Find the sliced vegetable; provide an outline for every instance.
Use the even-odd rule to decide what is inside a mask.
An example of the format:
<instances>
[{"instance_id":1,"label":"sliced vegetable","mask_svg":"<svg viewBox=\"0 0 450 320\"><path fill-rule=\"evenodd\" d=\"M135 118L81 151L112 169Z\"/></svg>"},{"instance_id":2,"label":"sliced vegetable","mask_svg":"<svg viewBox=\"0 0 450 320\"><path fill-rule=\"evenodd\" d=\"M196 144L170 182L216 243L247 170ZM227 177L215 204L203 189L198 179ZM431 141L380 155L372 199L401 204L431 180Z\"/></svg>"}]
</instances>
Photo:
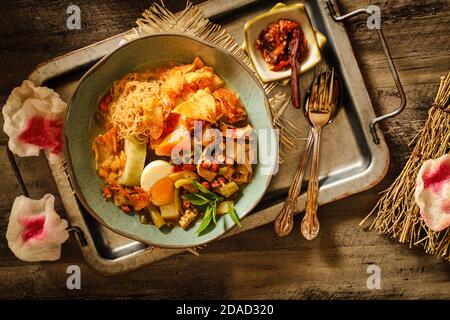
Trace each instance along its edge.
<instances>
[{"instance_id":1,"label":"sliced vegetable","mask_svg":"<svg viewBox=\"0 0 450 320\"><path fill-rule=\"evenodd\" d=\"M162 217L166 220L174 220L176 221L179 217L179 213L176 208L174 202L171 203L171 204L160 206L160 210Z\"/></svg>"},{"instance_id":2,"label":"sliced vegetable","mask_svg":"<svg viewBox=\"0 0 450 320\"><path fill-rule=\"evenodd\" d=\"M124 149L126 156L125 168L122 174L118 180L119 184L130 186L140 186L140 178L144 168L147 148L145 144L138 144L128 139L125 139Z\"/></svg>"},{"instance_id":3,"label":"sliced vegetable","mask_svg":"<svg viewBox=\"0 0 450 320\"><path fill-rule=\"evenodd\" d=\"M180 194L180 190L175 188L174 191L174 202L176 211L177 211L180 215L182 211L182 200Z\"/></svg>"},{"instance_id":4,"label":"sliced vegetable","mask_svg":"<svg viewBox=\"0 0 450 320\"><path fill-rule=\"evenodd\" d=\"M196 181L191 179L191 183L203 193L204 193L205 196L214 200L218 200L222 198L221 197L216 195L216 194L210 191L201 184L200 183Z\"/></svg>"},{"instance_id":5,"label":"sliced vegetable","mask_svg":"<svg viewBox=\"0 0 450 320\"><path fill-rule=\"evenodd\" d=\"M211 200L207 198L199 193L190 193L192 194L183 195L182 198L189 201L191 203L196 206L202 206L208 204Z\"/></svg>"},{"instance_id":6,"label":"sliced vegetable","mask_svg":"<svg viewBox=\"0 0 450 320\"><path fill-rule=\"evenodd\" d=\"M183 186L192 184L192 179L188 178L180 178L182 179L178 179L175 183L175 188L177 188L177 189Z\"/></svg>"},{"instance_id":7,"label":"sliced vegetable","mask_svg":"<svg viewBox=\"0 0 450 320\"><path fill-rule=\"evenodd\" d=\"M232 206L230 207L234 208L234 201L227 200L229 201L224 201L220 203L219 204L217 207L217 215L222 215L227 214L229 210L229 206Z\"/></svg>"},{"instance_id":8,"label":"sliced vegetable","mask_svg":"<svg viewBox=\"0 0 450 320\"><path fill-rule=\"evenodd\" d=\"M177 151L181 151L183 149L188 149L191 145L191 141L189 133L184 127L179 127L172 132L167 135L163 140L155 149L155 154L161 156L170 156L174 148L177 147Z\"/></svg>"},{"instance_id":9,"label":"sliced vegetable","mask_svg":"<svg viewBox=\"0 0 450 320\"><path fill-rule=\"evenodd\" d=\"M218 188L218 191L219 193L227 198L231 197L233 194L239 190L239 186L233 181L231 181Z\"/></svg>"},{"instance_id":10,"label":"sliced vegetable","mask_svg":"<svg viewBox=\"0 0 450 320\"><path fill-rule=\"evenodd\" d=\"M228 167L226 166L222 167L221 166L218 170L218 175L222 175L223 176L227 173L228 169Z\"/></svg>"},{"instance_id":11,"label":"sliced vegetable","mask_svg":"<svg viewBox=\"0 0 450 320\"><path fill-rule=\"evenodd\" d=\"M211 206L212 212L212 219L215 225L217 224L216 216L217 212L217 201L213 203L215 204Z\"/></svg>"},{"instance_id":12,"label":"sliced vegetable","mask_svg":"<svg viewBox=\"0 0 450 320\"><path fill-rule=\"evenodd\" d=\"M154 206L150 206L148 210L152 219L153 222L158 229L165 225L166 223L166 222L159 210L155 207Z\"/></svg>"},{"instance_id":13,"label":"sliced vegetable","mask_svg":"<svg viewBox=\"0 0 450 320\"><path fill-rule=\"evenodd\" d=\"M202 162L197 165L197 171L199 176L200 176L209 182L212 182L217 175L217 172L211 171L213 170L206 169L202 166Z\"/></svg>"},{"instance_id":14,"label":"sliced vegetable","mask_svg":"<svg viewBox=\"0 0 450 320\"><path fill-rule=\"evenodd\" d=\"M198 179L198 175L195 172L191 171L182 170L174 173L169 174L168 177L169 178L174 182L180 179L185 178Z\"/></svg>"},{"instance_id":15,"label":"sliced vegetable","mask_svg":"<svg viewBox=\"0 0 450 320\"><path fill-rule=\"evenodd\" d=\"M228 213L231 217L234 222L240 227L241 225L238 217L235 211L234 206L235 205L231 206L233 205L228 205Z\"/></svg>"},{"instance_id":16,"label":"sliced vegetable","mask_svg":"<svg viewBox=\"0 0 450 320\"><path fill-rule=\"evenodd\" d=\"M250 170L252 170L251 165L238 164L237 167L237 172L236 170L237 177L234 179L233 180L239 185L245 184L250 182L251 177L252 173Z\"/></svg>"},{"instance_id":17,"label":"sliced vegetable","mask_svg":"<svg viewBox=\"0 0 450 320\"><path fill-rule=\"evenodd\" d=\"M212 209L210 205L206 210L204 216L202 220L202 222L199 227L196 231L197 234L199 234L205 230L209 225L212 219Z\"/></svg>"},{"instance_id":18,"label":"sliced vegetable","mask_svg":"<svg viewBox=\"0 0 450 320\"><path fill-rule=\"evenodd\" d=\"M194 193L198 192L198 190L193 184L192 186L191 179L189 178L181 178L175 182L175 188L179 188L182 187L188 191L192 193Z\"/></svg>"}]
</instances>

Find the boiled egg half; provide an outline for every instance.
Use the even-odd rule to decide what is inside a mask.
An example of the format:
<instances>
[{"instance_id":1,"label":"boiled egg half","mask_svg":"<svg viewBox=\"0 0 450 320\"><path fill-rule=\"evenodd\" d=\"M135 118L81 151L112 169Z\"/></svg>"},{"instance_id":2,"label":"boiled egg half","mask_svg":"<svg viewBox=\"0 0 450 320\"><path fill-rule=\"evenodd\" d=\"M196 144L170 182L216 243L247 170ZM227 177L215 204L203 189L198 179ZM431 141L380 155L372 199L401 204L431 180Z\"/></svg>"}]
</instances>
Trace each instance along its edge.
<instances>
[{"instance_id":1,"label":"boiled egg half","mask_svg":"<svg viewBox=\"0 0 450 320\"><path fill-rule=\"evenodd\" d=\"M144 191L148 192L155 183L163 178L167 177L168 175L172 173L173 167L169 162L162 160L155 160L146 165L142 173L140 183L141 187Z\"/></svg>"}]
</instances>

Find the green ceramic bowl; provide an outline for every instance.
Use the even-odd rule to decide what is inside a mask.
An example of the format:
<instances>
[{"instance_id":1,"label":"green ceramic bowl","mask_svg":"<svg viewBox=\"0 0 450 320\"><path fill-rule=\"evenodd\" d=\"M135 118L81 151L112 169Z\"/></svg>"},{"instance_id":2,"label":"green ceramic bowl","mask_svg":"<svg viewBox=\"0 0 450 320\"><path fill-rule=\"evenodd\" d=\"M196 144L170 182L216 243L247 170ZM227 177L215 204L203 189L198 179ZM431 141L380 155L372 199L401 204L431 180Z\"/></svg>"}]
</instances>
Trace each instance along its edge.
<instances>
[{"instance_id":1,"label":"green ceramic bowl","mask_svg":"<svg viewBox=\"0 0 450 320\"><path fill-rule=\"evenodd\" d=\"M238 59L225 51L190 37L178 34L158 34L137 39L122 46L104 58L89 70L82 78L70 102L65 125L65 156L68 163L70 177L79 200L92 216L102 224L115 232L130 238L159 247L178 248L199 246L219 237L234 226L232 219L227 215L220 217L215 227L200 235L194 233L202 219L197 219L196 224L187 230L177 227L159 230L154 225L144 225L139 222L138 215L126 215L110 201L105 201L101 192L102 182L95 170L93 156L90 146L93 137L101 131L94 116L101 98L107 91L115 80L120 78L128 72L168 65L172 63L189 63L198 55L209 66L214 67L217 74L233 89L239 94L248 112L250 123L257 129L272 129L272 123L267 99L263 89L254 74ZM250 184L243 188L242 195L236 203L236 211L241 220L253 209L263 196L270 182L271 175L264 174L264 170L273 170L277 165L277 152L273 151L269 156L265 155L265 164L258 161L253 178ZM262 142L258 140L258 158L262 156L260 146ZM269 134L272 141L278 141L272 130Z\"/></svg>"}]
</instances>

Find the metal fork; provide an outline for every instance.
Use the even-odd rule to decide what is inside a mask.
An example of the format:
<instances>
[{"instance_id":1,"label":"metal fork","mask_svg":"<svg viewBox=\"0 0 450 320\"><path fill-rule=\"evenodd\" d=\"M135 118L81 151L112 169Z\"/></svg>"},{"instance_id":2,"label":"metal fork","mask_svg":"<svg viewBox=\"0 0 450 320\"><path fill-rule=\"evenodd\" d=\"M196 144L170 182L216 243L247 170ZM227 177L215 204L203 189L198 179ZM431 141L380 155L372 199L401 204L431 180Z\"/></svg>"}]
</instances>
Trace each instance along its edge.
<instances>
[{"instance_id":1,"label":"metal fork","mask_svg":"<svg viewBox=\"0 0 450 320\"><path fill-rule=\"evenodd\" d=\"M318 179L319 164L320 140L322 128L329 122L332 113L333 103L334 67L331 72L328 68L325 73L321 71L319 77L315 78L311 88L311 93L310 104L307 112L308 118L313 128L314 143L312 164L310 174L306 203L306 212L301 224L301 231L304 237L308 240L312 240L317 236L320 227L317 215L319 190Z\"/></svg>"}]
</instances>

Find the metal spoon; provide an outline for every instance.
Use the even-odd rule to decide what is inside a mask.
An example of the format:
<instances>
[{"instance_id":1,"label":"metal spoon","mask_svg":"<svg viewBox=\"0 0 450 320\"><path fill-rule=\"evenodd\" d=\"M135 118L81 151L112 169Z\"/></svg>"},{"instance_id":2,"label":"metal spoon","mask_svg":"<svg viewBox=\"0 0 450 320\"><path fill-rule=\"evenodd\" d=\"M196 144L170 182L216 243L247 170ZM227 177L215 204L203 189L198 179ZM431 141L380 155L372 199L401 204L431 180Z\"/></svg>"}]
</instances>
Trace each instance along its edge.
<instances>
[{"instance_id":1,"label":"metal spoon","mask_svg":"<svg viewBox=\"0 0 450 320\"><path fill-rule=\"evenodd\" d=\"M314 129L311 128L308 136L306 145L301 157L290 188L288 192L288 197L285 202L283 207L275 221L275 230L278 236L282 237L288 235L291 231L293 227L293 214L295 210L298 196L300 195L301 190L301 186L311 150L314 140ZM305 96L304 111L307 118L309 103L312 87L315 81L312 81L311 85ZM334 109L330 118L334 117L336 109ZM313 80L316 80L316 71L315 69ZM342 91L342 87L340 84L340 79L339 82L339 86ZM336 77L337 80L340 77Z\"/></svg>"}]
</instances>

